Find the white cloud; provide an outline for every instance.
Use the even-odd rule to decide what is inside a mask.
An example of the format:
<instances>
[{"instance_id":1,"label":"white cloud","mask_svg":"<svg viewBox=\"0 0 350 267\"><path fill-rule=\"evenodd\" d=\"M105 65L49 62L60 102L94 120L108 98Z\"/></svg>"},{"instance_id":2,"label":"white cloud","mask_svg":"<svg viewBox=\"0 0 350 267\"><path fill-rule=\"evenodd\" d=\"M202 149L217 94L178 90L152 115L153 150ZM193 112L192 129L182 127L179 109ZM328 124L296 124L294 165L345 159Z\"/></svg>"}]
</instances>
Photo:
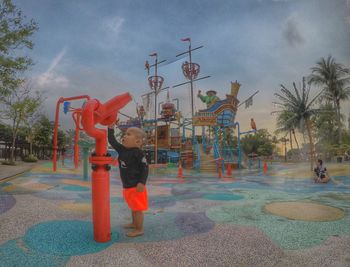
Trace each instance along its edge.
<instances>
[{"instance_id":1,"label":"white cloud","mask_svg":"<svg viewBox=\"0 0 350 267\"><path fill-rule=\"evenodd\" d=\"M113 16L115 17L109 17L103 18L99 25L99 31L101 31L97 34L99 35L98 40L97 38L96 43L101 49L108 50L115 50L117 45L120 46L121 39L120 38L125 20L124 18L117 16Z\"/></svg>"},{"instance_id":2,"label":"white cloud","mask_svg":"<svg viewBox=\"0 0 350 267\"><path fill-rule=\"evenodd\" d=\"M348 15L345 17L345 19L350 25L350 0L346 0L346 4L347 10Z\"/></svg>"},{"instance_id":3,"label":"white cloud","mask_svg":"<svg viewBox=\"0 0 350 267\"><path fill-rule=\"evenodd\" d=\"M298 17L295 13L288 18L284 27L283 35L284 37L287 41L290 46L295 47L300 45L304 43L306 41L305 40L300 30L299 24L298 21Z\"/></svg>"},{"instance_id":4,"label":"white cloud","mask_svg":"<svg viewBox=\"0 0 350 267\"><path fill-rule=\"evenodd\" d=\"M65 76L56 74L57 73L44 73L37 77L37 84L41 87L43 88L48 86L52 87L54 85L60 85L60 87L64 87L64 88L68 87L69 83L69 81Z\"/></svg>"},{"instance_id":5,"label":"white cloud","mask_svg":"<svg viewBox=\"0 0 350 267\"><path fill-rule=\"evenodd\" d=\"M118 35L124 23L125 19L121 17L117 16L113 17L105 18L102 22L102 26L105 31L110 32L115 35Z\"/></svg>"},{"instance_id":6,"label":"white cloud","mask_svg":"<svg viewBox=\"0 0 350 267\"><path fill-rule=\"evenodd\" d=\"M60 74L55 71L66 53L66 48L63 48L60 52L52 61L48 69L43 73L39 75L36 79L36 81L39 87L44 88L55 86L59 85L59 87L64 88L68 87L69 83L69 81L65 76Z\"/></svg>"}]
</instances>

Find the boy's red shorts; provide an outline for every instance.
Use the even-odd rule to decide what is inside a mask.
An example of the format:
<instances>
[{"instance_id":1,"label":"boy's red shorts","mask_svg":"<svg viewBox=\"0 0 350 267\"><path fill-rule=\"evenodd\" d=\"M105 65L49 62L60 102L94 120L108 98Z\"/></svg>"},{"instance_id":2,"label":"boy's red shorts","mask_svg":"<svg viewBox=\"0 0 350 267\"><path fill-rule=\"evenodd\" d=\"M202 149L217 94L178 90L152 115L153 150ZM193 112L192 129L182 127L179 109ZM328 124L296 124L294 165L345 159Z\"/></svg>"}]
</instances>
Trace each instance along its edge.
<instances>
[{"instance_id":1,"label":"boy's red shorts","mask_svg":"<svg viewBox=\"0 0 350 267\"><path fill-rule=\"evenodd\" d=\"M138 192L135 187L132 188L124 188L123 191L123 196L127 204L132 211L144 211L148 209L148 197L146 188L145 186L143 192Z\"/></svg>"}]
</instances>

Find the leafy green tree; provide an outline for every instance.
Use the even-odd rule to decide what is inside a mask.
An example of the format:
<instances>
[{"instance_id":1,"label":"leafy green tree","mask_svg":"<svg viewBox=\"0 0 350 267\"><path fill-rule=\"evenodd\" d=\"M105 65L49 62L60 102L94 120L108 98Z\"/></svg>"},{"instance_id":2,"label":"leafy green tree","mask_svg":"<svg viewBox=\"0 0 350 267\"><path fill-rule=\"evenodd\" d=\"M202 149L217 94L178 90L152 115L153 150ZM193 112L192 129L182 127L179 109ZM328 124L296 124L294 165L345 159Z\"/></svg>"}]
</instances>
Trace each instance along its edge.
<instances>
[{"instance_id":1,"label":"leafy green tree","mask_svg":"<svg viewBox=\"0 0 350 267\"><path fill-rule=\"evenodd\" d=\"M73 148L74 144L75 134L75 129L68 129L66 132L66 140L65 144L70 148ZM88 140L89 138L86 134L85 132L84 132L80 132L80 134L83 140L87 138Z\"/></svg>"},{"instance_id":2,"label":"leafy green tree","mask_svg":"<svg viewBox=\"0 0 350 267\"><path fill-rule=\"evenodd\" d=\"M315 118L315 128L317 129L316 134L317 140L318 138L318 143L323 144L335 144L338 142L337 135L337 113L332 104L330 103L325 103L327 104L323 104L319 107L324 111L319 113L318 113Z\"/></svg>"},{"instance_id":3,"label":"leafy green tree","mask_svg":"<svg viewBox=\"0 0 350 267\"><path fill-rule=\"evenodd\" d=\"M24 48L33 49L33 44L30 38L38 28L37 24L32 19L28 22L23 22L26 18L18 8L13 4L11 0L0 0L0 96L8 94L13 89L17 88L24 81L18 77L18 74L26 70L32 64L32 60L26 56L18 55L18 51Z\"/></svg>"},{"instance_id":4,"label":"leafy green tree","mask_svg":"<svg viewBox=\"0 0 350 267\"><path fill-rule=\"evenodd\" d=\"M279 142L279 141L276 135L275 135L273 136L272 136L271 140L273 147L272 155L273 153L273 155L278 154L278 146L277 146Z\"/></svg>"},{"instance_id":5,"label":"leafy green tree","mask_svg":"<svg viewBox=\"0 0 350 267\"><path fill-rule=\"evenodd\" d=\"M276 134L285 133L283 134L288 134L289 132L290 136L291 150L293 149L291 135L293 135L296 144L298 149L299 149L299 144L296 137L295 133L295 129L299 128L298 127L298 123L300 123L295 119L293 118L294 114L292 112L285 110L284 109L281 113L277 114L277 128L275 132Z\"/></svg>"},{"instance_id":6,"label":"leafy green tree","mask_svg":"<svg viewBox=\"0 0 350 267\"><path fill-rule=\"evenodd\" d=\"M38 120L39 120L42 115L41 112L40 107L39 107L28 120L24 122L25 127L24 125L23 131L24 131L26 136L26 140L29 144L29 155L32 155L33 153L33 146L35 134L34 131L34 126Z\"/></svg>"},{"instance_id":7,"label":"leafy green tree","mask_svg":"<svg viewBox=\"0 0 350 267\"><path fill-rule=\"evenodd\" d=\"M54 127L52 122L44 115L42 115L39 120L35 123L34 128L34 143L39 146L45 147L46 146L51 146L52 144L53 131Z\"/></svg>"},{"instance_id":8,"label":"leafy green tree","mask_svg":"<svg viewBox=\"0 0 350 267\"><path fill-rule=\"evenodd\" d=\"M278 98L280 102L274 102L281 110L273 112L278 114L287 112L292 115L285 123L287 125L291 124L298 125L302 132L305 126L309 138L310 150L311 170L313 170L314 158L314 154L315 152L312 132L313 130L312 120L318 111L319 113L321 109L315 108L314 110L313 106L318 98L322 92L318 94L310 100L309 99L310 86L306 88L305 78L303 77L302 86L299 90L293 82L293 86L294 92L288 89L283 85L281 85L280 93L273 94Z\"/></svg>"},{"instance_id":9,"label":"leafy green tree","mask_svg":"<svg viewBox=\"0 0 350 267\"><path fill-rule=\"evenodd\" d=\"M350 69L345 67L341 64L337 63L333 57L329 56L327 59L321 58L316 64L316 66L311 68L312 72L309 82L316 85L322 86L324 91L322 100L325 102L329 102L332 103L337 113L337 140L339 145L341 138L341 130L342 126L340 109L341 107L340 105L341 101L349 100L350 94Z\"/></svg>"},{"instance_id":10,"label":"leafy green tree","mask_svg":"<svg viewBox=\"0 0 350 267\"><path fill-rule=\"evenodd\" d=\"M350 132L349 130L347 131L345 131L342 135L342 144L344 144L350 146ZM346 154L349 155L350 155L350 148L349 146L349 149L345 150Z\"/></svg>"},{"instance_id":11,"label":"leafy green tree","mask_svg":"<svg viewBox=\"0 0 350 267\"><path fill-rule=\"evenodd\" d=\"M60 129L58 129L57 142L58 147L60 148L64 148L66 144L67 140L67 136L65 132L66 131L64 131Z\"/></svg>"},{"instance_id":12,"label":"leafy green tree","mask_svg":"<svg viewBox=\"0 0 350 267\"><path fill-rule=\"evenodd\" d=\"M12 140L12 136L11 129L8 125L0 123L0 141L9 142Z\"/></svg>"},{"instance_id":13,"label":"leafy green tree","mask_svg":"<svg viewBox=\"0 0 350 267\"><path fill-rule=\"evenodd\" d=\"M39 93L37 91L33 97L31 93L31 89L28 85L24 84L11 90L7 95L2 97L2 101L0 102L1 112L0 117L5 120L10 122L11 126L12 138L12 143L10 157L9 161L13 163L16 139L20 128L25 122L29 120L39 107L42 103L42 95Z\"/></svg>"},{"instance_id":14,"label":"leafy green tree","mask_svg":"<svg viewBox=\"0 0 350 267\"><path fill-rule=\"evenodd\" d=\"M243 136L241 140L241 148L246 155L248 155L252 153L258 154L260 156L268 156L272 155L273 150L273 146L272 141L268 132L267 129L259 129L255 134L251 134Z\"/></svg>"}]
</instances>

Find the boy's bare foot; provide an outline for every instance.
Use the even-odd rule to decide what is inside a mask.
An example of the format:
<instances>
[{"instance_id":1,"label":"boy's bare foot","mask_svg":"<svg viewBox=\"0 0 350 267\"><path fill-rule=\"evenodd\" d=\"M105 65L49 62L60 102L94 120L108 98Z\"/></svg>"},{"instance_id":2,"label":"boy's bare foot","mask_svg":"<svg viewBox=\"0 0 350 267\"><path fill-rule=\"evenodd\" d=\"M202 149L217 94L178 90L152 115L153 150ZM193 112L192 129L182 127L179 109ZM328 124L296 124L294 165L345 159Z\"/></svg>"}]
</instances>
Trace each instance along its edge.
<instances>
[{"instance_id":1,"label":"boy's bare foot","mask_svg":"<svg viewBox=\"0 0 350 267\"><path fill-rule=\"evenodd\" d=\"M141 230L135 230L128 232L126 235L129 237L135 237L143 235L145 233Z\"/></svg>"},{"instance_id":2,"label":"boy's bare foot","mask_svg":"<svg viewBox=\"0 0 350 267\"><path fill-rule=\"evenodd\" d=\"M135 229L136 227L134 224L130 223L131 224L127 224L123 225L123 228L128 229Z\"/></svg>"}]
</instances>

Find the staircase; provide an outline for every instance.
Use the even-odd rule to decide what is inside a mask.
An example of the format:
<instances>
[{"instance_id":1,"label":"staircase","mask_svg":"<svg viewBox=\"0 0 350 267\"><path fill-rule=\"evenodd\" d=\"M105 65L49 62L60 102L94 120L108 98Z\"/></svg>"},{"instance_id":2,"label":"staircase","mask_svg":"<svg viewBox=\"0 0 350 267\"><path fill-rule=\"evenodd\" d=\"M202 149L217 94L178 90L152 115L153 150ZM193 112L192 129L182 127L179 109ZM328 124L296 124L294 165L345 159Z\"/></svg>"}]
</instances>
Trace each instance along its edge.
<instances>
[{"instance_id":1,"label":"staircase","mask_svg":"<svg viewBox=\"0 0 350 267\"><path fill-rule=\"evenodd\" d=\"M206 154L203 150L202 146L201 144L200 153L200 170L201 172L210 173L216 173L217 171L217 164L215 160L214 159L214 155L213 157L212 153Z\"/></svg>"},{"instance_id":2,"label":"staircase","mask_svg":"<svg viewBox=\"0 0 350 267\"><path fill-rule=\"evenodd\" d=\"M186 169L192 169L193 167L193 151L191 150L184 150L186 151L181 151L181 161L183 165L182 167Z\"/></svg>"}]
</instances>

